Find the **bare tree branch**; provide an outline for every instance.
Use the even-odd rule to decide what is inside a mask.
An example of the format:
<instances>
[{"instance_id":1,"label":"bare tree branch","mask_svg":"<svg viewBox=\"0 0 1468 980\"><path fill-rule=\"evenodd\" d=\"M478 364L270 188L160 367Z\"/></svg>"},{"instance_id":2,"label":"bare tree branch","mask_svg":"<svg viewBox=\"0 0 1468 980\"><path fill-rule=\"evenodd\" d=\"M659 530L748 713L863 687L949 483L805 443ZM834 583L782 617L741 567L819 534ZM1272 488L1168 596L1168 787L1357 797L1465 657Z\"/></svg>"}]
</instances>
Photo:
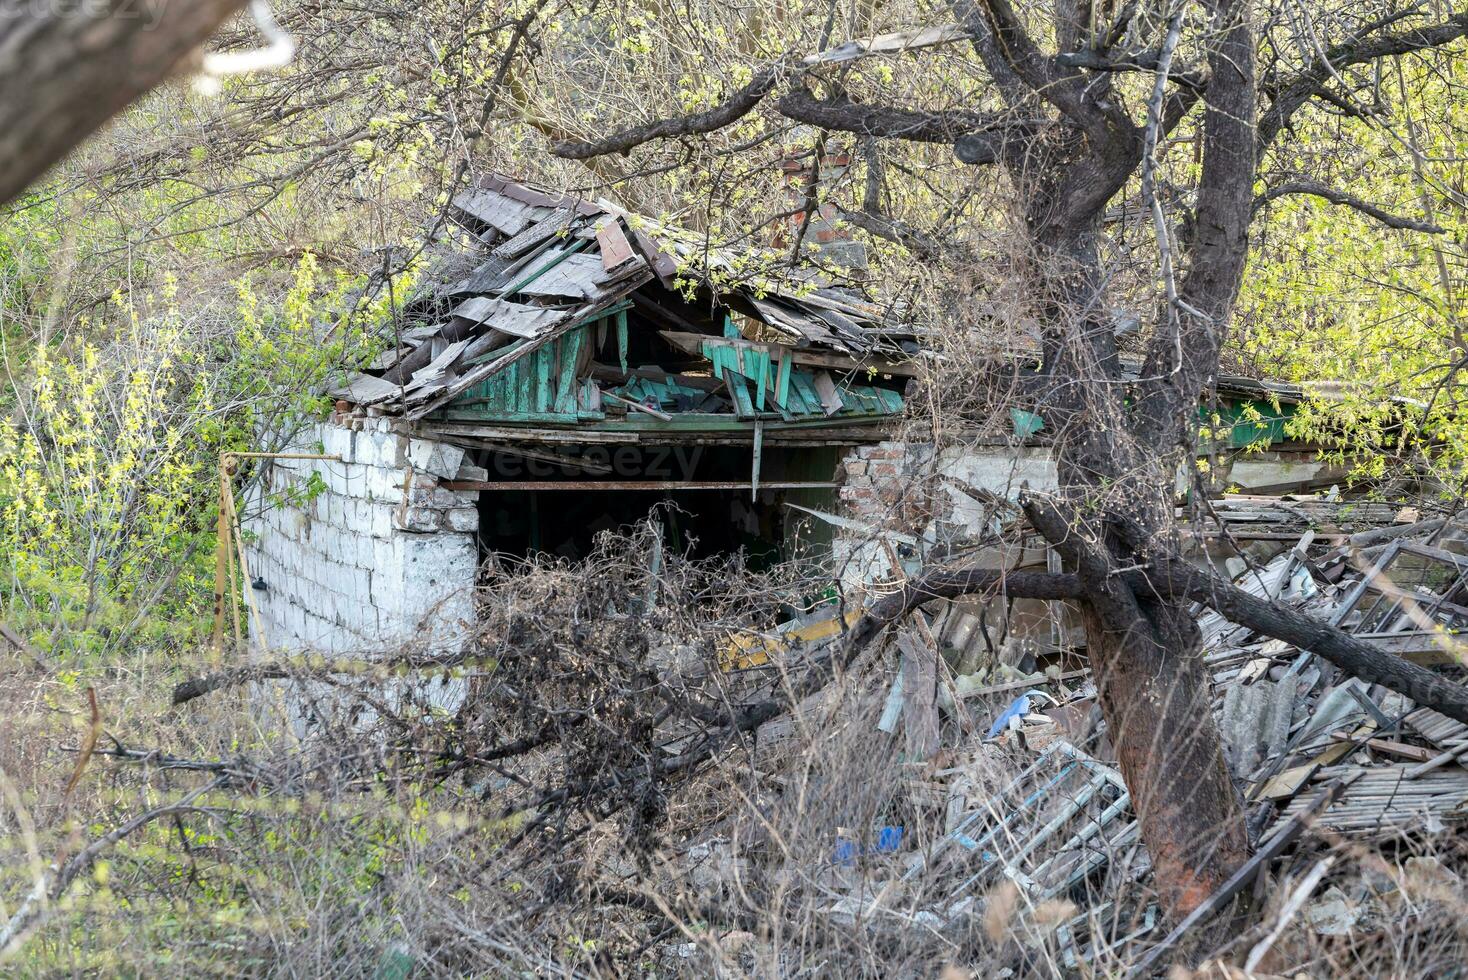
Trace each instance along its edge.
<instances>
[{"instance_id":1,"label":"bare tree branch","mask_svg":"<svg viewBox=\"0 0 1468 980\"><path fill-rule=\"evenodd\" d=\"M966 28L978 38L993 37L993 51L979 50L991 71L1000 77L1005 71L1020 80L1041 98L1053 105L1094 139L1103 140L1114 130L1130 128L1130 124L1119 106L1107 101L1106 92L1086 91L1083 76L1066 70L1059 62L1042 52L1027 32L1008 0L975 0L954 5L963 17ZM1003 63L997 70L994 62L1001 58Z\"/></svg>"},{"instance_id":2,"label":"bare tree branch","mask_svg":"<svg viewBox=\"0 0 1468 980\"><path fill-rule=\"evenodd\" d=\"M115 114L170 76L180 63L244 5L244 0L159 0L146 6L127 0L107 0L99 4L30 4L8 8L0 28L0 89L8 94L0 113L0 205L9 201Z\"/></svg>"},{"instance_id":3,"label":"bare tree branch","mask_svg":"<svg viewBox=\"0 0 1468 980\"><path fill-rule=\"evenodd\" d=\"M1395 15L1378 20L1351 39L1330 47L1312 67L1294 76L1272 82L1265 87L1274 94L1272 104L1259 120L1259 146L1261 150L1271 144L1299 108L1319 93L1340 70L1353 65L1427 49L1441 47L1468 35L1468 11L1460 11L1441 23L1405 30L1384 36L1372 36L1375 32L1404 18ZM1420 13L1414 9L1412 15Z\"/></svg>"},{"instance_id":4,"label":"bare tree branch","mask_svg":"<svg viewBox=\"0 0 1468 980\"><path fill-rule=\"evenodd\" d=\"M845 220L868 233L903 246L915 255L926 260L935 259L943 253L943 246L937 239L907 222L864 210L843 210L842 215Z\"/></svg>"},{"instance_id":5,"label":"bare tree branch","mask_svg":"<svg viewBox=\"0 0 1468 980\"><path fill-rule=\"evenodd\" d=\"M1065 66L1110 73L1133 72L1156 74L1162 57L1162 50L1146 52L1119 59L1110 59L1095 50L1086 50L1062 53L1057 56L1057 62ZM1207 74L1195 68L1169 68L1165 79L1201 92L1207 83Z\"/></svg>"},{"instance_id":6,"label":"bare tree branch","mask_svg":"<svg viewBox=\"0 0 1468 980\"><path fill-rule=\"evenodd\" d=\"M583 160L612 153L626 154L636 147L654 140L709 133L729 125L751 112L774 88L786 70L786 63L782 61L762 68L748 84L723 103L706 111L661 119L651 123L626 129L600 140L580 142L563 141L552 144L551 151L562 158Z\"/></svg>"},{"instance_id":7,"label":"bare tree branch","mask_svg":"<svg viewBox=\"0 0 1468 980\"><path fill-rule=\"evenodd\" d=\"M218 778L190 792L177 802L146 811L91 842L61 867L53 866L48 874L41 876L0 931L0 955L13 953L42 922L52 903L59 899L80 874L89 869L98 857L132 833L158 819L201 810L193 801L224 783L224 776Z\"/></svg>"},{"instance_id":8,"label":"bare tree branch","mask_svg":"<svg viewBox=\"0 0 1468 980\"><path fill-rule=\"evenodd\" d=\"M820 100L805 88L797 88L779 98L777 108L781 114L793 120L826 129L849 132L868 137L895 138L920 142L952 143L963 135L975 132L996 130L1006 126L1006 121L995 114L958 110L923 111L883 105L871 105L855 102L843 95Z\"/></svg>"},{"instance_id":9,"label":"bare tree branch","mask_svg":"<svg viewBox=\"0 0 1468 980\"><path fill-rule=\"evenodd\" d=\"M1389 688L1450 717L1468 723L1468 690L1424 668L1373 646L1333 626L1312 619L1279 603L1259 598L1185 562L1171 559L1153 562L1147 569L1114 574L1134 595L1199 601L1238 624L1310 651L1355 677ZM982 594L1054 600L1087 598L1078 575L1070 573L1011 572L989 569L936 569L908 581L901 590L877 601L848 634L846 661L887 627L923 604L936 599Z\"/></svg>"},{"instance_id":10,"label":"bare tree branch","mask_svg":"<svg viewBox=\"0 0 1468 980\"><path fill-rule=\"evenodd\" d=\"M1432 234L1444 234L1445 228L1430 222L1396 215L1366 201L1317 181L1302 180L1278 185L1255 197L1252 210L1255 214L1271 201L1290 195L1305 195L1317 197L1334 204L1351 208L1369 216L1390 228Z\"/></svg>"}]
</instances>

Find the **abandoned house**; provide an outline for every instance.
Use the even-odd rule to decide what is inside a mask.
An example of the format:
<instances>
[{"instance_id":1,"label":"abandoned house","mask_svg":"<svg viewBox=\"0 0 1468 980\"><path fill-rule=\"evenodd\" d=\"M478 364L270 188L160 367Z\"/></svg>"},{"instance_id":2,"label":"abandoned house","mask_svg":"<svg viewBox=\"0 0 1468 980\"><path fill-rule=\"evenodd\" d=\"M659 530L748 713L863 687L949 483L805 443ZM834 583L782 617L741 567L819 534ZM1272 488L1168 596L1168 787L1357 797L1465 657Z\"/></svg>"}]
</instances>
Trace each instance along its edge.
<instances>
[{"instance_id":1,"label":"abandoned house","mask_svg":"<svg viewBox=\"0 0 1468 980\"><path fill-rule=\"evenodd\" d=\"M588 551L597 532L643 521L655 504L668 547L704 555L743 551L752 563L803 557L827 562L847 590L899 575L932 544L978 534L994 520L993 501L1012 498L1024 482L1039 489L1055 481L1042 422L1017 411L1013 433L938 447L895 439L910 389L932 358L900 312L838 289L760 275L761 251L738 255L711 253L700 236L595 203L494 177L453 199L457 248L405 309L392 344L338 389L332 419L296 434L286 452L327 458L271 460L248 513L251 594L264 646L343 653L406 640L451 646L474 619L472 590L485 563L542 553L575 559ZM1223 422L1214 473L1237 488L1271 493L1329 485L1341 476L1282 430L1301 392L1242 378L1220 383L1217 411ZM1037 556L995 556L1006 562L1046 561Z\"/></svg>"}]
</instances>

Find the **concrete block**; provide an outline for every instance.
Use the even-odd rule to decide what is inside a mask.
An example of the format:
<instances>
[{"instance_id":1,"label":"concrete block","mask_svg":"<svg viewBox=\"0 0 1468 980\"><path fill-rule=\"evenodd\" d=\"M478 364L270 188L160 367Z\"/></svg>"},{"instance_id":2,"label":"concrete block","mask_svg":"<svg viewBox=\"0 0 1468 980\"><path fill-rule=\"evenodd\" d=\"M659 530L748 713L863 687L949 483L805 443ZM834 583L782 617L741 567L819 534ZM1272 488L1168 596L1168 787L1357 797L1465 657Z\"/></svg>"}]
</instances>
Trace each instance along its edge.
<instances>
[{"instance_id":1,"label":"concrete block","mask_svg":"<svg viewBox=\"0 0 1468 980\"><path fill-rule=\"evenodd\" d=\"M366 465L391 469L401 468L407 464L407 440L392 433L377 431L360 433L356 442L356 462Z\"/></svg>"},{"instance_id":2,"label":"concrete block","mask_svg":"<svg viewBox=\"0 0 1468 980\"><path fill-rule=\"evenodd\" d=\"M410 507L393 514L393 526L399 530L418 533L429 533L438 531L442 528L443 517L441 511L422 507Z\"/></svg>"},{"instance_id":3,"label":"concrete block","mask_svg":"<svg viewBox=\"0 0 1468 980\"><path fill-rule=\"evenodd\" d=\"M332 528L342 526L345 521L343 503L344 498L339 491L324 493L326 514L326 526L317 531L328 531ZM329 540L332 536L328 534L324 536Z\"/></svg>"},{"instance_id":4,"label":"concrete block","mask_svg":"<svg viewBox=\"0 0 1468 980\"><path fill-rule=\"evenodd\" d=\"M379 467L364 468L364 480L361 488L356 495L370 500L398 502L402 499L406 484L409 491L417 482L416 478L412 484L408 484L408 475L406 469L391 469Z\"/></svg>"},{"instance_id":5,"label":"concrete block","mask_svg":"<svg viewBox=\"0 0 1468 980\"><path fill-rule=\"evenodd\" d=\"M407 457L416 470L446 479L451 478L457 473L463 461L465 453L463 449L446 443L419 439L408 440Z\"/></svg>"},{"instance_id":6,"label":"concrete block","mask_svg":"<svg viewBox=\"0 0 1468 980\"><path fill-rule=\"evenodd\" d=\"M477 561L477 551L467 535L440 534L425 537L425 548L411 546L404 549L401 558L401 587L399 609L411 610L410 602L424 610L429 609L442 598L473 586Z\"/></svg>"},{"instance_id":7,"label":"concrete block","mask_svg":"<svg viewBox=\"0 0 1468 980\"><path fill-rule=\"evenodd\" d=\"M412 506L443 509L452 508L476 507L478 499L478 492L461 492L438 489L415 489L409 492L409 501Z\"/></svg>"},{"instance_id":8,"label":"concrete block","mask_svg":"<svg viewBox=\"0 0 1468 980\"><path fill-rule=\"evenodd\" d=\"M477 533L479 526L479 516L477 508L473 507L448 509L444 513L444 525L447 531Z\"/></svg>"},{"instance_id":9,"label":"concrete block","mask_svg":"<svg viewBox=\"0 0 1468 980\"><path fill-rule=\"evenodd\" d=\"M331 424L321 425L319 432L319 438L322 445L324 454L339 456L345 464L354 462L354 444L357 434L349 429Z\"/></svg>"},{"instance_id":10,"label":"concrete block","mask_svg":"<svg viewBox=\"0 0 1468 980\"><path fill-rule=\"evenodd\" d=\"M328 461L323 461L312 471L318 475L328 491L339 496L350 496L352 492L349 471L356 468L355 466L335 464Z\"/></svg>"},{"instance_id":11,"label":"concrete block","mask_svg":"<svg viewBox=\"0 0 1468 980\"><path fill-rule=\"evenodd\" d=\"M391 536L395 526L394 521L395 509L392 505L380 503L366 504L369 519L368 526L372 535L381 538L387 538Z\"/></svg>"},{"instance_id":12,"label":"concrete block","mask_svg":"<svg viewBox=\"0 0 1468 980\"><path fill-rule=\"evenodd\" d=\"M415 632L417 624L409 617L394 609L389 609L373 606L372 611L375 620L374 638L385 644L395 644L404 642Z\"/></svg>"}]
</instances>

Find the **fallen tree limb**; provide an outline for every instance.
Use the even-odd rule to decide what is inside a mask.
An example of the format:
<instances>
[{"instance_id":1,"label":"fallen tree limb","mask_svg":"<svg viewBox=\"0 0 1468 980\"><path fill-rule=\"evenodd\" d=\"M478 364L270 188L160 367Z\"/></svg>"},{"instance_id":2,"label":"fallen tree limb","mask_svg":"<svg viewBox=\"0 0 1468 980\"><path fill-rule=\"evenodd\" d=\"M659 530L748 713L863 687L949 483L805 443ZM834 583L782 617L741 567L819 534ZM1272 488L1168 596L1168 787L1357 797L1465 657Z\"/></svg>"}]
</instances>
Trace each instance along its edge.
<instances>
[{"instance_id":1,"label":"fallen tree limb","mask_svg":"<svg viewBox=\"0 0 1468 980\"><path fill-rule=\"evenodd\" d=\"M1210 573L1178 560L1155 561L1149 569L1124 572L1122 577L1136 593L1199 601L1233 622L1313 653L1357 678L1386 687L1458 721L1468 723L1468 688L1376 647L1340 629L1308 617L1277 602L1260 599ZM1017 597L1041 599L1082 599L1079 579L1070 573L1013 572L989 569L948 570L939 569L910 580L902 590L878 600L848 633L847 650L858 650L889 625L928 601L982 593L1004 593Z\"/></svg>"},{"instance_id":2,"label":"fallen tree limb","mask_svg":"<svg viewBox=\"0 0 1468 980\"><path fill-rule=\"evenodd\" d=\"M329 659L317 656L230 668L186 679L175 685L170 702L175 707L221 689L263 680L292 679L318 679L332 675L386 673L401 669L420 670L463 666L478 658L457 654L414 654L373 659Z\"/></svg>"}]
</instances>

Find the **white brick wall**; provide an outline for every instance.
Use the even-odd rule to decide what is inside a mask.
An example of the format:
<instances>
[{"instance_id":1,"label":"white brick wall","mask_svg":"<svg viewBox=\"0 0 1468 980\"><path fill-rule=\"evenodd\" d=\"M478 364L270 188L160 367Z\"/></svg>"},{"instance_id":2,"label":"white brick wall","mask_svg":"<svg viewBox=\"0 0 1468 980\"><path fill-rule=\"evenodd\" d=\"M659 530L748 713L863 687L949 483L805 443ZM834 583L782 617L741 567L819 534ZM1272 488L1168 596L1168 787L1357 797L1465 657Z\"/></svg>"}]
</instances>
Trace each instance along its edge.
<instances>
[{"instance_id":1,"label":"white brick wall","mask_svg":"<svg viewBox=\"0 0 1468 980\"><path fill-rule=\"evenodd\" d=\"M472 590L477 569L477 493L449 491L440 485L464 467L463 449L391 433L384 419L351 420L359 429L325 423L307 428L283 452L334 454L343 460L276 460L266 483L241 505L247 530L255 536L246 549L251 571L266 587L252 592L262 619L265 644L270 650L363 653L409 644L431 649L449 649L461 642L474 616ZM291 488L303 494L313 472L326 488L311 499L292 503L280 499Z\"/></svg>"},{"instance_id":2,"label":"white brick wall","mask_svg":"<svg viewBox=\"0 0 1468 980\"><path fill-rule=\"evenodd\" d=\"M1000 445L944 448L935 453L931 444L890 442L855 447L843 460L844 484L840 491L843 514L865 527L896 530L924 541L924 548L940 540L980 538L993 515L977 500L952 482L1014 501L1023 485L1039 491L1053 490L1057 482L1056 466L1047 448ZM844 586L854 593L864 592L866 583L898 578L900 574L891 567L888 550L875 535L852 527L837 531L831 550Z\"/></svg>"}]
</instances>

